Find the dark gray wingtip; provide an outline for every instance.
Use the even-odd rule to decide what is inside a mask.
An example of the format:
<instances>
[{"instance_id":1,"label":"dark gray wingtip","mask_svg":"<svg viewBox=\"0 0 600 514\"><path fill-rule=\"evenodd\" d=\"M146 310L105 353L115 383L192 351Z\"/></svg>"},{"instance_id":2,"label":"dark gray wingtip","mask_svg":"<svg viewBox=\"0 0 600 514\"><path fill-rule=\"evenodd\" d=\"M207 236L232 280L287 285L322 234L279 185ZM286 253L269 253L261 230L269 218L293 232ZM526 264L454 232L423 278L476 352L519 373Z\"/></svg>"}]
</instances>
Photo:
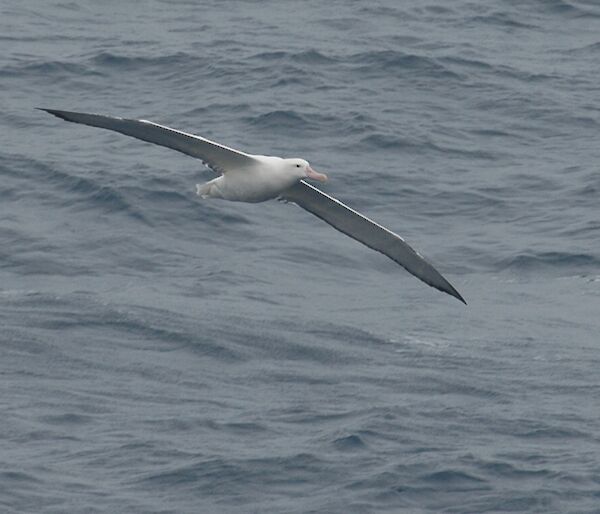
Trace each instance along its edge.
<instances>
[{"instance_id":1,"label":"dark gray wingtip","mask_svg":"<svg viewBox=\"0 0 600 514\"><path fill-rule=\"evenodd\" d=\"M417 275L417 278L419 278L429 285L447 294L456 298L467 306L467 303L460 293L452 286L453 285L427 261L424 262L430 267L430 271L437 280L427 280Z\"/></svg>"},{"instance_id":2,"label":"dark gray wingtip","mask_svg":"<svg viewBox=\"0 0 600 514\"><path fill-rule=\"evenodd\" d=\"M430 267L430 271L433 273L436 280L428 280L420 276L416 275L419 279L438 290L456 298L467 306L467 303L460 293L451 285L449 281L438 272L429 262L425 261L426 264ZM409 270L413 275L415 274Z\"/></svg>"},{"instance_id":3,"label":"dark gray wingtip","mask_svg":"<svg viewBox=\"0 0 600 514\"><path fill-rule=\"evenodd\" d=\"M69 121L73 121L69 118L68 114L72 114L67 111L63 111L59 110L42 108L36 107L35 109L46 112L64 120Z\"/></svg>"},{"instance_id":4,"label":"dark gray wingtip","mask_svg":"<svg viewBox=\"0 0 600 514\"><path fill-rule=\"evenodd\" d=\"M445 291L443 292L445 292L461 301L463 304L467 305L467 303L460 293L452 286L448 283L449 289Z\"/></svg>"},{"instance_id":5,"label":"dark gray wingtip","mask_svg":"<svg viewBox=\"0 0 600 514\"><path fill-rule=\"evenodd\" d=\"M468 305L466 301L459 293L455 291L456 293L456 298L460 300L464 305Z\"/></svg>"}]
</instances>

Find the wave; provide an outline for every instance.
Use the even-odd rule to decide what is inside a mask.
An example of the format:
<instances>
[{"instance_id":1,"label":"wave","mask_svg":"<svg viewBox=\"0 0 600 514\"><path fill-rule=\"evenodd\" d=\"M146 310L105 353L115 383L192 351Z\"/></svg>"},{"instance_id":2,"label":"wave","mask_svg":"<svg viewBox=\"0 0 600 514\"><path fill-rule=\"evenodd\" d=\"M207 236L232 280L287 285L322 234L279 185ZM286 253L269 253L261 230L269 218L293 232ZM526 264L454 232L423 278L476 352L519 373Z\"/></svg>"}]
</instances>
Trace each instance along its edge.
<instances>
[{"instance_id":1,"label":"wave","mask_svg":"<svg viewBox=\"0 0 600 514\"><path fill-rule=\"evenodd\" d=\"M300 131L307 132L315 131L320 133L331 130L348 134L355 133L362 133L369 127L364 116L355 114L349 114L347 118L341 118L337 115L308 111L301 112L297 110L273 110L251 116L247 116L242 120L251 127L271 132L282 131L291 133Z\"/></svg>"},{"instance_id":2,"label":"wave","mask_svg":"<svg viewBox=\"0 0 600 514\"><path fill-rule=\"evenodd\" d=\"M457 65L465 68L469 68L479 70L492 71L495 69L493 65L481 60L471 58L471 59L461 56L446 56L439 59L442 62L448 63L453 65Z\"/></svg>"},{"instance_id":3,"label":"wave","mask_svg":"<svg viewBox=\"0 0 600 514\"><path fill-rule=\"evenodd\" d=\"M399 51L389 50L380 50L357 53L351 55L345 59L346 62L355 66L357 71L374 74L383 73L387 76L394 72L403 72L408 71L441 79L461 79L462 75L456 73L444 65L438 60L431 57L404 53Z\"/></svg>"},{"instance_id":4,"label":"wave","mask_svg":"<svg viewBox=\"0 0 600 514\"><path fill-rule=\"evenodd\" d=\"M382 72L386 74L396 71L411 71L441 78L461 78L460 74L454 72L439 60L431 57L402 52L394 50L382 50L345 54L327 55L314 49L301 52L274 51L255 54L248 59L252 61L263 61L277 64L279 68L285 64L298 66L303 71L306 65L314 66L332 66L349 65L360 71L370 73Z\"/></svg>"},{"instance_id":5,"label":"wave","mask_svg":"<svg viewBox=\"0 0 600 514\"><path fill-rule=\"evenodd\" d=\"M575 47L567 50L563 50L558 53L571 54L588 54L592 57L596 57L600 49L600 42L596 42L589 44Z\"/></svg>"},{"instance_id":6,"label":"wave","mask_svg":"<svg viewBox=\"0 0 600 514\"><path fill-rule=\"evenodd\" d=\"M85 64L65 61L47 61L31 63L27 61L21 64L10 65L0 68L0 76L9 78L26 77L34 76L47 79L50 77L57 78L55 77L73 76L79 78L89 76L101 76L102 74Z\"/></svg>"},{"instance_id":7,"label":"wave","mask_svg":"<svg viewBox=\"0 0 600 514\"><path fill-rule=\"evenodd\" d=\"M495 12L491 14L475 16L467 19L462 23L466 25L477 24L485 24L494 25L510 29L526 29L530 30L539 28L537 25L526 23L517 19L508 13L502 12Z\"/></svg>"},{"instance_id":8,"label":"wave","mask_svg":"<svg viewBox=\"0 0 600 514\"><path fill-rule=\"evenodd\" d=\"M338 61L338 59L334 57L328 56L323 53L313 49L299 52L275 51L263 52L255 54L249 57L250 60L255 60L273 62L287 62L313 65L330 64Z\"/></svg>"},{"instance_id":9,"label":"wave","mask_svg":"<svg viewBox=\"0 0 600 514\"><path fill-rule=\"evenodd\" d=\"M152 225L143 213L128 198L128 197L116 187L105 185L97 179L72 175L54 168L47 168L46 180L48 184L55 184L62 192L75 193L70 199L63 198L63 205L80 210L100 209L104 212L121 212L147 225Z\"/></svg>"},{"instance_id":10,"label":"wave","mask_svg":"<svg viewBox=\"0 0 600 514\"><path fill-rule=\"evenodd\" d=\"M600 265L600 258L590 254L553 251L548 252L530 253L523 253L504 260L499 263L499 268L521 271L526 271L550 269L583 268L597 269Z\"/></svg>"},{"instance_id":11,"label":"wave","mask_svg":"<svg viewBox=\"0 0 600 514\"><path fill-rule=\"evenodd\" d=\"M98 66L121 69L129 71L140 68L159 68L167 73L170 68L183 64L197 66L209 63L206 58L196 54L192 54L184 52L177 52L172 54L148 56L120 54L112 52L101 52L88 58L88 62Z\"/></svg>"},{"instance_id":12,"label":"wave","mask_svg":"<svg viewBox=\"0 0 600 514\"><path fill-rule=\"evenodd\" d=\"M595 18L600 17L600 13L590 8L585 8L582 6L566 0L547 0L539 3L540 11L543 12L570 18ZM594 7L598 7L595 3Z\"/></svg>"},{"instance_id":13,"label":"wave","mask_svg":"<svg viewBox=\"0 0 600 514\"><path fill-rule=\"evenodd\" d=\"M533 72L529 69L521 70L514 65L500 64L492 64L479 59L472 58L468 58L462 55L450 55L437 58L437 61L456 73L461 77L471 76L478 77L484 74L496 81L501 77L516 79L528 83L533 82L556 81L563 78L557 73L540 73Z\"/></svg>"},{"instance_id":14,"label":"wave","mask_svg":"<svg viewBox=\"0 0 600 514\"><path fill-rule=\"evenodd\" d=\"M0 471L0 478L2 479L2 483L6 485L10 484L14 487L23 487L25 483L40 484L44 482L31 474L18 471Z\"/></svg>"},{"instance_id":15,"label":"wave","mask_svg":"<svg viewBox=\"0 0 600 514\"><path fill-rule=\"evenodd\" d=\"M46 415L39 418L39 420L50 425L68 425L66 426L86 424L94 422L94 416L72 413L67 413L52 415Z\"/></svg>"},{"instance_id":16,"label":"wave","mask_svg":"<svg viewBox=\"0 0 600 514\"><path fill-rule=\"evenodd\" d=\"M251 125L262 129L267 128L271 130L284 129L302 130L310 127L310 123L301 115L295 111L289 110L276 110L245 119L245 121Z\"/></svg>"},{"instance_id":17,"label":"wave","mask_svg":"<svg viewBox=\"0 0 600 514\"><path fill-rule=\"evenodd\" d=\"M428 152L433 152L448 156L464 158L488 160L494 160L498 157L495 153L483 150L474 150L452 146L442 145L433 141L429 138L424 138L418 139L414 137L410 138L397 135L387 134L379 132L374 132L367 136L362 137L359 142L359 146L372 150L382 149L387 151L410 152L415 152L419 153Z\"/></svg>"},{"instance_id":18,"label":"wave","mask_svg":"<svg viewBox=\"0 0 600 514\"><path fill-rule=\"evenodd\" d=\"M363 439L359 435L355 434L350 435L346 436L335 439L333 443L334 447L339 450L344 451L353 451L365 449L367 445Z\"/></svg>"},{"instance_id":19,"label":"wave","mask_svg":"<svg viewBox=\"0 0 600 514\"><path fill-rule=\"evenodd\" d=\"M136 482L150 486L188 487L199 488L212 495L227 494L236 494L240 491L245 491L249 484L261 483L265 486L276 484L280 487L287 483L291 485L313 480L316 475L323 473L327 465L325 460L314 455L306 453L299 453L286 456L240 459L230 458L226 460L220 458L206 459L196 463L147 475Z\"/></svg>"},{"instance_id":20,"label":"wave","mask_svg":"<svg viewBox=\"0 0 600 514\"><path fill-rule=\"evenodd\" d=\"M449 488L453 491L478 490L491 488L485 479L463 471L455 469L446 469L419 476L419 479L425 482L436 484L436 488Z\"/></svg>"}]
</instances>

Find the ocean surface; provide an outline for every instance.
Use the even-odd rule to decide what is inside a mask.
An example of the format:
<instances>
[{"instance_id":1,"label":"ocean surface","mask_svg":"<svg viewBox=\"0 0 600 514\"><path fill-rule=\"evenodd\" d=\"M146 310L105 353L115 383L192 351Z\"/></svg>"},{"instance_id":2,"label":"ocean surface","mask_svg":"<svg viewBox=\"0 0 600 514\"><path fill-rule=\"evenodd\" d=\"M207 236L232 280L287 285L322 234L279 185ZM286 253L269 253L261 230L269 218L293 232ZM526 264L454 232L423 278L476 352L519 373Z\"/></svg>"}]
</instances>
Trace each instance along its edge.
<instances>
[{"instance_id":1,"label":"ocean surface","mask_svg":"<svg viewBox=\"0 0 600 514\"><path fill-rule=\"evenodd\" d=\"M596 0L374 1L75 1L1 0L0 13L0 513L600 513L600 5ZM388 259L350 239L294 205L274 201L254 205L205 200L195 196L195 184L214 177L198 160L112 132L62 122L34 107L75 110L146 119L195 133L248 152L305 158L331 178L322 189L398 233L430 259L467 300L468 306L423 284Z\"/></svg>"}]
</instances>

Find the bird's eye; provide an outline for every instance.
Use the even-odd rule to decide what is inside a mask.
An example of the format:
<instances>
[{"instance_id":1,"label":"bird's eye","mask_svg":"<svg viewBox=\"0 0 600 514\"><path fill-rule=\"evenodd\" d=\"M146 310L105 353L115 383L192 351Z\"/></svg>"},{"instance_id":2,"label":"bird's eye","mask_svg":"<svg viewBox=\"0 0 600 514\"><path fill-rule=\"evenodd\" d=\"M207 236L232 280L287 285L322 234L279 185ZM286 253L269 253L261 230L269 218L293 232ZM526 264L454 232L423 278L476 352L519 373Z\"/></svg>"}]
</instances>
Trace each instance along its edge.
<instances>
[{"instance_id":1,"label":"bird's eye","mask_svg":"<svg viewBox=\"0 0 600 514\"><path fill-rule=\"evenodd\" d=\"M299 168L300 168L300 164L296 164L296 167Z\"/></svg>"}]
</instances>

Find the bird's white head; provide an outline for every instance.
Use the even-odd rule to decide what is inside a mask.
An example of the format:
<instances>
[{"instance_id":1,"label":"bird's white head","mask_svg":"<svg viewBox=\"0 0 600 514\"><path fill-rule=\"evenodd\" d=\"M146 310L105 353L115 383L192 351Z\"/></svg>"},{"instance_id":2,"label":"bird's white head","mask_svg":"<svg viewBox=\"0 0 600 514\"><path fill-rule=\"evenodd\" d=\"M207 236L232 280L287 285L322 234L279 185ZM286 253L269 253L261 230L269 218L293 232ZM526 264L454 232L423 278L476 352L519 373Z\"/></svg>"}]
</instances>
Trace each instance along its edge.
<instances>
[{"instance_id":1,"label":"bird's white head","mask_svg":"<svg viewBox=\"0 0 600 514\"><path fill-rule=\"evenodd\" d=\"M294 158L286 159L285 158L285 162L290 172L300 179L306 178L323 182L327 181L328 178L327 175L320 173L314 170L306 160L302 159Z\"/></svg>"}]
</instances>

